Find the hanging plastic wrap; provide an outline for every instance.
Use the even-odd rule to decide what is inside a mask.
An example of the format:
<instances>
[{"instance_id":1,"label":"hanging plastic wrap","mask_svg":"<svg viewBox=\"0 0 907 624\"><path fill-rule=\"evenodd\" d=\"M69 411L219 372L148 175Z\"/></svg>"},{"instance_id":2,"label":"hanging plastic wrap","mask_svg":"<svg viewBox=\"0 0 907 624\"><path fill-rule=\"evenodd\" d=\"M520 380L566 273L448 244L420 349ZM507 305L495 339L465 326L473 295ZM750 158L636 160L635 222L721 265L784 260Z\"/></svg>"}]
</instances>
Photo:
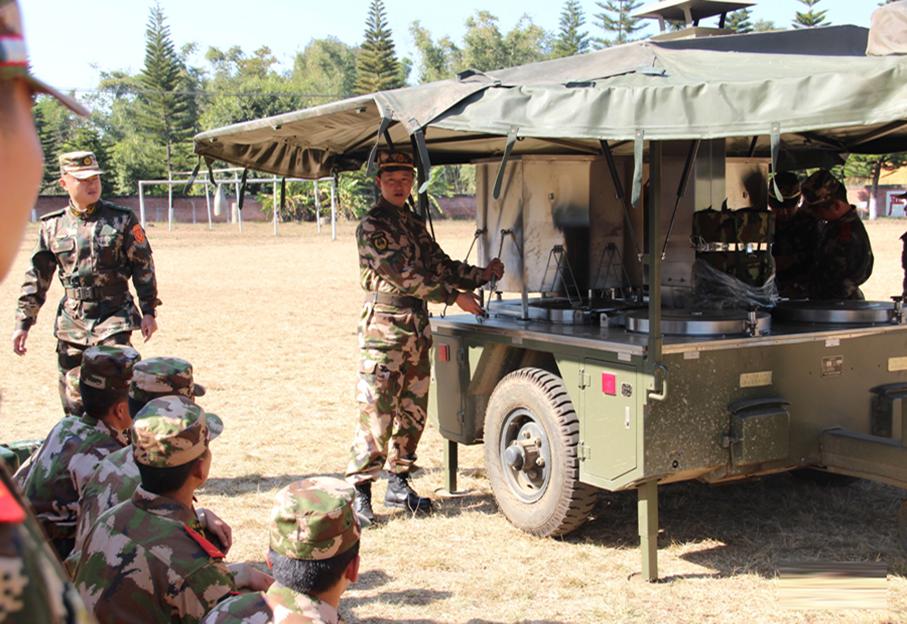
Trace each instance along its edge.
<instances>
[{"instance_id":1,"label":"hanging plastic wrap","mask_svg":"<svg viewBox=\"0 0 907 624\"><path fill-rule=\"evenodd\" d=\"M780 299L773 272L762 285L752 285L715 268L702 259L697 259L693 266L693 296L695 309L714 310L735 310L768 309L774 307Z\"/></svg>"}]
</instances>

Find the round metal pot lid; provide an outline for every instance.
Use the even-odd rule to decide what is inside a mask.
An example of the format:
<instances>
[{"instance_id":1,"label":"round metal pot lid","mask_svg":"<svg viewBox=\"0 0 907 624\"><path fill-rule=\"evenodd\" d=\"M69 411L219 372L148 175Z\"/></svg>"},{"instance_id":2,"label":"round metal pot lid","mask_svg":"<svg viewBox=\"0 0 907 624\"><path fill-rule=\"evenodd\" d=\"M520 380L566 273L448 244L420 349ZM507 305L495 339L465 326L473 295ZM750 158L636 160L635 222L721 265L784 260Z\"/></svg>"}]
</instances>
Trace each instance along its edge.
<instances>
[{"instance_id":1,"label":"round metal pot lid","mask_svg":"<svg viewBox=\"0 0 907 624\"><path fill-rule=\"evenodd\" d=\"M749 315L746 311L690 311L666 310L662 312L661 327L662 332L667 335L696 336L707 336L745 334L751 333ZM627 314L627 330L639 333L649 333L648 311L641 310ZM769 333L771 326L771 316L764 312L756 312L756 320L755 333L761 335Z\"/></svg>"},{"instance_id":2,"label":"round metal pot lid","mask_svg":"<svg viewBox=\"0 0 907 624\"><path fill-rule=\"evenodd\" d=\"M810 323L847 324L889 323L894 310L894 304L890 302L851 300L833 302L793 301L781 302L773 309L772 316L776 321Z\"/></svg>"}]
</instances>

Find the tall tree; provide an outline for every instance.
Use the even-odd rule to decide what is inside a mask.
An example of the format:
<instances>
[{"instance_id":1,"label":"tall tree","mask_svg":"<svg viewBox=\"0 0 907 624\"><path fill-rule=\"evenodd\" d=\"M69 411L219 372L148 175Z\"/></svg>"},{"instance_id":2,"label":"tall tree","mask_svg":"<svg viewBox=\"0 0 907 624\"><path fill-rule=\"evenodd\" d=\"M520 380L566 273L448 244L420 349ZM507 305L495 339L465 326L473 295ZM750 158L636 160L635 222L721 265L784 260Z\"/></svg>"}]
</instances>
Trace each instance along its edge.
<instances>
[{"instance_id":1,"label":"tall tree","mask_svg":"<svg viewBox=\"0 0 907 624\"><path fill-rule=\"evenodd\" d=\"M367 18L363 42L360 48L357 60L357 75L356 92L361 94L401 87L406 83L401 74L401 67L396 55L391 31L388 27L383 0L371 0Z\"/></svg>"},{"instance_id":2,"label":"tall tree","mask_svg":"<svg viewBox=\"0 0 907 624\"><path fill-rule=\"evenodd\" d=\"M555 58L570 56L587 52L589 48L589 41L588 32L581 30L585 22L584 13L578 0L566 0L560 18L559 31L554 43L552 54Z\"/></svg>"},{"instance_id":3,"label":"tall tree","mask_svg":"<svg viewBox=\"0 0 907 624\"><path fill-rule=\"evenodd\" d=\"M829 22L826 20L827 10L822 10L815 8L822 0L797 0L800 4L804 5L805 11L796 11L792 24L794 28L808 28L829 25Z\"/></svg>"},{"instance_id":4,"label":"tall tree","mask_svg":"<svg viewBox=\"0 0 907 624\"><path fill-rule=\"evenodd\" d=\"M595 3L602 12L594 15L598 25L604 32L604 36L596 39L599 48L603 48L618 45L632 41L634 34L646 27L639 18L633 18L632 13L642 5L642 0L600 0Z\"/></svg>"},{"instance_id":5,"label":"tall tree","mask_svg":"<svg viewBox=\"0 0 907 624\"><path fill-rule=\"evenodd\" d=\"M192 94L186 91L187 77L185 68L175 50L163 11L158 3L151 8L146 30L145 64L138 77L138 84L141 90L137 106L138 122L141 129L165 147L166 168L169 176L173 170L173 146L192 136L197 121L191 117L195 109Z\"/></svg>"},{"instance_id":6,"label":"tall tree","mask_svg":"<svg viewBox=\"0 0 907 624\"><path fill-rule=\"evenodd\" d=\"M727 28L741 34L753 32L754 28L752 21L752 9L741 9L728 14L726 24L726 28Z\"/></svg>"},{"instance_id":7,"label":"tall tree","mask_svg":"<svg viewBox=\"0 0 907 624\"><path fill-rule=\"evenodd\" d=\"M523 15L514 27L507 34L502 34L498 25L498 18L487 11L478 11L474 16L470 16L466 22L467 31L464 35L462 64L457 71L469 68L485 71L489 71L543 60L549 57L550 42L547 33L540 27L534 24L527 15Z\"/></svg>"},{"instance_id":8,"label":"tall tree","mask_svg":"<svg viewBox=\"0 0 907 624\"><path fill-rule=\"evenodd\" d=\"M449 37L445 36L435 42L430 33L419 21L414 21L410 27L410 33L413 38L419 58L420 73L419 78L420 83L430 82L453 77L463 64L463 52Z\"/></svg>"},{"instance_id":9,"label":"tall tree","mask_svg":"<svg viewBox=\"0 0 907 624\"><path fill-rule=\"evenodd\" d=\"M777 29L777 28L774 22L770 20L759 19L754 23L753 28L754 32L767 32L772 31Z\"/></svg>"}]
</instances>

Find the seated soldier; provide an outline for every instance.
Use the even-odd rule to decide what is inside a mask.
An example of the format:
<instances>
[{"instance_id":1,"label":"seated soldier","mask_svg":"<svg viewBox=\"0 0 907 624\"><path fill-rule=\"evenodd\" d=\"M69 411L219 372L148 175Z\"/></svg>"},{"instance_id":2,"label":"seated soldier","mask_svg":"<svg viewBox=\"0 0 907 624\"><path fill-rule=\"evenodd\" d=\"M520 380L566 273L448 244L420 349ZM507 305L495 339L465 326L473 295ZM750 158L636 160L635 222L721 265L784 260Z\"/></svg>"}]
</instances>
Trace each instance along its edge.
<instances>
[{"instance_id":1,"label":"seated soldier","mask_svg":"<svg viewBox=\"0 0 907 624\"><path fill-rule=\"evenodd\" d=\"M335 624L339 621L338 607L342 593L358 579L360 526L352 505L356 491L343 481L329 477L316 477L292 483L280 491L270 515L270 548L268 560L276 581L266 592L249 594L228 599L219 605L203 620L204 624L272 623Z\"/></svg>"},{"instance_id":2,"label":"seated soldier","mask_svg":"<svg viewBox=\"0 0 907 624\"><path fill-rule=\"evenodd\" d=\"M801 198L800 183L796 175L790 172L780 172L775 177L773 183L769 185L768 202L771 210L776 216L776 226L772 252L776 268L776 282L780 296L791 299L805 299L809 293L809 281L818 242L818 220L809 212L799 208ZM781 195L780 200L776 195L775 186Z\"/></svg>"},{"instance_id":3,"label":"seated soldier","mask_svg":"<svg viewBox=\"0 0 907 624\"><path fill-rule=\"evenodd\" d=\"M123 439L132 422L127 406L127 388L135 363L141 359L139 353L130 347L112 345L93 347L86 350L80 371L80 392L85 412L81 417L66 416L55 425L34 457L16 475L17 481L61 559L65 559L73 547L79 511L79 500L81 489L101 459L124 446Z\"/></svg>"},{"instance_id":4,"label":"seated soldier","mask_svg":"<svg viewBox=\"0 0 907 624\"><path fill-rule=\"evenodd\" d=\"M103 513L86 536L74 571L74 582L83 599L100 624L197 622L222 599L242 588L265 591L274 579L248 564L224 564L224 554L201 534L198 519L193 507L194 494L207 480L212 458L208 444L210 437L207 413L185 396L167 396L152 400L137 413L132 433L134 458L140 472L141 482L131 499Z\"/></svg>"},{"instance_id":5,"label":"seated soldier","mask_svg":"<svg viewBox=\"0 0 907 624\"><path fill-rule=\"evenodd\" d=\"M805 206L821 220L817 251L810 277L809 298L816 300L864 299L859 286L870 277L873 267L873 255L869 238L855 208L847 202L846 187L827 170L819 170L802 183L801 188Z\"/></svg>"},{"instance_id":6,"label":"seated soldier","mask_svg":"<svg viewBox=\"0 0 907 624\"><path fill-rule=\"evenodd\" d=\"M140 482L139 470L133 458L132 446L127 446L109 455L100 462L83 487L80 502L80 511L75 540L75 549L68 565L74 562L86 535L100 515L109 509L131 498ZM152 399L170 395L183 395L191 400L206 393L204 387L194 383L192 365L184 359L165 357L155 357L141 361L135 366L129 388L128 405L132 418ZM217 544L225 554L232 544L231 528L209 510L197 509L198 520L208 539ZM209 436L212 440L222 432L223 424L215 414L207 414Z\"/></svg>"}]
</instances>

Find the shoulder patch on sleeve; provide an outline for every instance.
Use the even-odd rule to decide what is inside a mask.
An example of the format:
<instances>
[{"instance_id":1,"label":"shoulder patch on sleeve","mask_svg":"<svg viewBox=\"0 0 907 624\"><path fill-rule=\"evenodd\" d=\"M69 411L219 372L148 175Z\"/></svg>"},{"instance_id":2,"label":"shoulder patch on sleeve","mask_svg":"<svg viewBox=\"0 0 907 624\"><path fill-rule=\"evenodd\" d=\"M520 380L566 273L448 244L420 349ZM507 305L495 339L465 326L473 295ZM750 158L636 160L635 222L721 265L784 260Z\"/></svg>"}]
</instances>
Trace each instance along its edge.
<instances>
[{"instance_id":1,"label":"shoulder patch on sleeve","mask_svg":"<svg viewBox=\"0 0 907 624\"><path fill-rule=\"evenodd\" d=\"M388 247L388 242L386 236L384 232L376 232L370 236L369 241L373 248L380 252L385 251Z\"/></svg>"},{"instance_id":2,"label":"shoulder patch on sleeve","mask_svg":"<svg viewBox=\"0 0 907 624\"><path fill-rule=\"evenodd\" d=\"M187 534L213 559L224 559L225 555L222 551L209 541L201 534L184 523L183 526Z\"/></svg>"},{"instance_id":3,"label":"shoulder patch on sleeve","mask_svg":"<svg viewBox=\"0 0 907 624\"><path fill-rule=\"evenodd\" d=\"M132 228L131 233L136 243L141 245L145 244L146 240L145 234L140 224L136 223Z\"/></svg>"}]
</instances>

